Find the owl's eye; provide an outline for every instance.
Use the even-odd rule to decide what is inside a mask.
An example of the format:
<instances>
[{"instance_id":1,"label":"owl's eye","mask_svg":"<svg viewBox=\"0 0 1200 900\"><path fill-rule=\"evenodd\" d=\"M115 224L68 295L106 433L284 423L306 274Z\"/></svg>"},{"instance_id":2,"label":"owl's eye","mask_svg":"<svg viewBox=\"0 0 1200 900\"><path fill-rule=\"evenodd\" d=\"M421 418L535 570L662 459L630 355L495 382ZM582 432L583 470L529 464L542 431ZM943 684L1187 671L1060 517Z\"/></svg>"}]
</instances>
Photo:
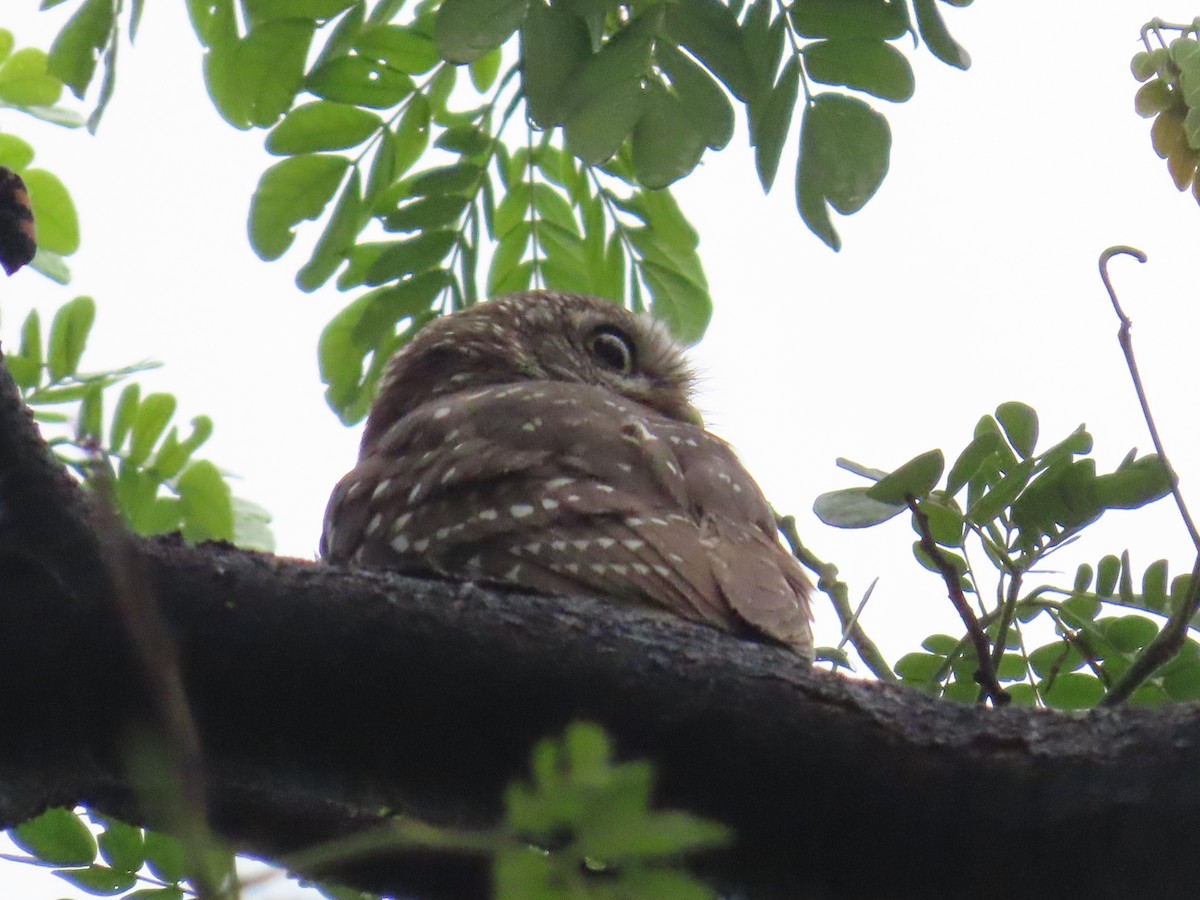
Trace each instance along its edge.
<instances>
[{"instance_id":1,"label":"owl's eye","mask_svg":"<svg viewBox=\"0 0 1200 900\"><path fill-rule=\"evenodd\" d=\"M595 360L605 368L622 375L630 375L635 369L635 353L631 340L624 333L609 327L602 327L593 332L588 342L588 348Z\"/></svg>"}]
</instances>

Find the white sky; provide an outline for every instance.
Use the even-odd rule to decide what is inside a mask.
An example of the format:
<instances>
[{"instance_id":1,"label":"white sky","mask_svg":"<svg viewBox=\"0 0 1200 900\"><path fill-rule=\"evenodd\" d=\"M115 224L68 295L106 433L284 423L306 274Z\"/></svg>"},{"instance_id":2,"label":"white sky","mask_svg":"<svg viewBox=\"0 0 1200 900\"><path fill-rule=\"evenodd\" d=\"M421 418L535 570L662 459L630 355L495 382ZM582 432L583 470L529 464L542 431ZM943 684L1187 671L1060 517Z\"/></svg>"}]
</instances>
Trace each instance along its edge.
<instances>
[{"instance_id":1,"label":"white sky","mask_svg":"<svg viewBox=\"0 0 1200 900\"><path fill-rule=\"evenodd\" d=\"M1196 258L1200 210L1190 196L1177 194L1148 140L1149 122L1134 115L1128 60L1139 47L1138 28L1152 16L1189 22L1200 10L1172 0L1100 0L1084 4L1011 0L943 11L952 32L971 54L974 67L965 74L916 53L917 95L900 107L877 101L894 130L890 175L863 213L836 222L845 248L835 255L804 228L793 205L794 132L773 195L763 199L742 129L726 152L711 155L676 194L697 228L716 310L709 334L692 356L705 375L698 401L713 430L732 442L777 509L797 514L802 536L814 551L837 564L855 596L881 577L862 622L892 660L933 631L959 631L939 579L915 566L907 516L869 531L840 532L821 525L809 511L817 493L864 482L834 466L838 455L887 470L934 446L952 456L968 442L975 420L1005 400L1023 400L1039 410L1047 444L1085 421L1095 437L1100 471L1110 470L1132 446L1151 448L1115 337L1117 324L1095 271L1098 253L1111 244L1131 243L1150 254L1148 265L1120 258L1110 267L1124 306L1135 322L1135 347L1163 438L1188 495L1200 506L1200 433L1195 410ZM314 347L322 325L349 299L330 289L304 296L292 284L304 252L264 265L248 249L244 225L250 194L269 159L259 133L238 133L220 120L203 91L198 47L179 2L149 4L136 48L123 48L116 96L95 139L0 110L0 127L34 143L42 165L62 176L82 212L83 240L70 289L58 289L29 270L0 285L0 338L12 342L28 307L48 312L78 292L95 295L100 308L84 367L101 368L154 357L167 365L142 379L144 387L176 392L183 416L210 414L217 432L202 452L243 479L234 489L271 510L280 553L313 557L328 491L353 460L358 434L342 428L323 403ZM1054 563L1069 567L1129 548L1139 571L1159 556L1172 560L1172 576L1191 567L1190 543L1173 507L1166 500L1150 511L1111 514ZM5 0L0 26L15 31L19 44L46 47L74 4L38 14L36 0ZM68 896L62 887L24 888L29 866L0 868L0 887L19 883L26 898ZM817 644L837 641L837 617L817 600Z\"/></svg>"}]
</instances>

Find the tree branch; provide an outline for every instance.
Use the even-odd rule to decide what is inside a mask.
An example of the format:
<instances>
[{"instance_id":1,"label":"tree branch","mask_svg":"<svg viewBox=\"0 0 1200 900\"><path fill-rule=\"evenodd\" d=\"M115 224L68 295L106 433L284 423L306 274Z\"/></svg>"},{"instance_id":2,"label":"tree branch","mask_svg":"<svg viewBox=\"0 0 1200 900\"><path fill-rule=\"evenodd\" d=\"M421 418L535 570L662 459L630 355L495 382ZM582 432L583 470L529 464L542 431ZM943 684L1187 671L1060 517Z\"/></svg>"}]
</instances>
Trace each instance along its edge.
<instances>
[{"instance_id":1,"label":"tree branch","mask_svg":"<svg viewBox=\"0 0 1200 900\"><path fill-rule=\"evenodd\" d=\"M324 566L160 539L138 547L179 648L182 672L204 747L213 827L242 851L271 858L375 824L383 807L441 824L484 826L496 820L503 785L524 773L531 744L579 717L597 721L611 732L623 757L649 757L657 767L656 803L714 817L737 830L736 846L702 860L702 871L721 884L742 886L748 896L927 897L991 897L1112 896L1140 889L1146 896L1169 897L1195 886L1190 865L1164 857L1160 848L1200 818L1200 723L1192 706L1061 715L1020 709L988 710L945 703L897 686L857 682L803 669L789 653L647 611L590 601L530 597L378 574L350 574ZM125 723L138 716L148 695L114 612L70 597L34 568L0 565L0 654L7 676L0 691L0 824L11 824L51 803L86 803L141 822L137 781L121 767ZM409 852L334 872L359 887L416 896L485 897L487 875L480 860ZM998 865L997 848L1021 865Z\"/></svg>"},{"instance_id":2,"label":"tree branch","mask_svg":"<svg viewBox=\"0 0 1200 900\"><path fill-rule=\"evenodd\" d=\"M974 648L978 664L975 674L975 681L981 686L984 696L991 699L996 706L1003 706L1010 702L1010 697L1000 684L991 655L987 636L979 620L971 609L962 591L960 574L934 541L930 530L928 518L915 499L909 498L908 505L918 529L921 548L935 565L947 588L948 596L963 622Z\"/></svg>"}]
</instances>

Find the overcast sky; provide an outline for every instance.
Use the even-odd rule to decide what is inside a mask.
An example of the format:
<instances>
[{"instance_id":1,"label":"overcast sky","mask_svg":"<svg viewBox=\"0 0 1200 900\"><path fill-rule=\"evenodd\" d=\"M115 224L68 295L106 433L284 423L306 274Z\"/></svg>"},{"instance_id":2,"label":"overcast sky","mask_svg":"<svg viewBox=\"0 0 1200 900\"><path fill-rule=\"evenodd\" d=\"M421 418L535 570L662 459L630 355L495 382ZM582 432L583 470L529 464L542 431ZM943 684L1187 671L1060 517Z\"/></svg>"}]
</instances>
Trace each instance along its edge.
<instances>
[{"instance_id":1,"label":"overcast sky","mask_svg":"<svg viewBox=\"0 0 1200 900\"><path fill-rule=\"evenodd\" d=\"M789 141L774 194L762 197L742 128L727 151L711 155L676 194L701 235L701 250L716 308L709 334L692 355L704 374L699 401L712 429L732 443L778 509L796 514L809 547L837 564L855 596L881 578L862 622L893 661L933 631L959 631L939 580L915 566L907 520L863 532L829 530L810 513L814 497L825 491L864 482L834 467L838 455L887 470L934 446L954 454L968 442L976 419L1005 400L1023 400L1041 412L1043 440L1050 444L1084 421L1095 436L1100 471L1110 470L1132 446L1151 449L1115 336L1117 323L1096 274L1096 257L1109 244L1134 244L1150 254L1147 266L1121 258L1110 267L1134 329L1135 347L1164 440L1188 495L1200 504L1200 448L1194 395L1200 207L1175 189L1149 142L1149 122L1134 115L1129 61L1147 18L1190 21L1200 9L1165 0L1101 0L1085 4L1010 0L942 11L974 63L965 74L918 52L916 97L901 106L876 101L893 128L889 178L862 213L836 222L845 248L836 255L805 230L795 210L790 180L796 135ZM349 299L332 289L305 296L293 286L302 253L265 265L247 247L244 224L250 194L269 160L259 132L237 133L218 118L203 90L198 49L180 2L148 4L138 45L123 51L116 96L95 139L0 110L0 127L34 143L41 164L63 177L82 212L83 239L70 291L53 287L30 270L0 285L0 338L12 342L28 307L48 312L78 292L96 296L99 312L84 367L92 369L152 358L167 364L142 382L179 395L182 416L209 413L217 426L204 454L241 478L235 490L271 510L280 553L312 558L328 491L353 461L358 433L342 428L323 403L313 349L322 325ZM1129 548L1138 569L1165 555L1175 575L1191 566L1188 537L1169 502L1148 511L1111 514L1053 564L1067 567ZM0 25L15 31L19 45L46 46L75 3L38 14L36 0L5 0ZM837 617L817 599L817 643L837 641ZM28 898L68 896L57 884L20 890Z\"/></svg>"}]
</instances>

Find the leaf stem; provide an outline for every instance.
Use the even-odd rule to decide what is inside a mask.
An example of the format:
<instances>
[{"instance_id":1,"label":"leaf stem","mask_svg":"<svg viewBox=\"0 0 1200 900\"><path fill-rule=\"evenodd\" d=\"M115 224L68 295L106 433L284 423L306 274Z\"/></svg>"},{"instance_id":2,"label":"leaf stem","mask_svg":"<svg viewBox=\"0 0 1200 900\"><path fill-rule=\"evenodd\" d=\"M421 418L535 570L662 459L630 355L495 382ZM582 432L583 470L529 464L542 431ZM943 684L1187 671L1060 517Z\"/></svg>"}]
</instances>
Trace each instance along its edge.
<instances>
[{"instance_id":1,"label":"leaf stem","mask_svg":"<svg viewBox=\"0 0 1200 900\"><path fill-rule=\"evenodd\" d=\"M842 624L843 635L853 646L863 662L880 681L897 681L897 677L875 644L867 635L857 620L857 614L850 603L848 586L837 578L838 572L836 565L823 561L804 546L798 535L794 516L776 516L777 525L796 559L813 572L818 578L817 587L830 598Z\"/></svg>"},{"instance_id":2,"label":"leaf stem","mask_svg":"<svg viewBox=\"0 0 1200 900\"><path fill-rule=\"evenodd\" d=\"M1133 351L1131 333L1132 321L1124 312L1113 289L1107 269L1109 260L1116 255L1131 255L1143 264L1147 259L1146 254L1138 249L1126 246L1112 246L1100 255L1099 268L1103 283L1120 323L1118 339L1126 361L1143 415L1156 451L1169 476L1172 494L1194 546L1200 552L1200 533L1193 521L1179 488L1179 479L1168 458L1149 407L1148 401Z\"/></svg>"},{"instance_id":3,"label":"leaf stem","mask_svg":"<svg viewBox=\"0 0 1200 900\"><path fill-rule=\"evenodd\" d=\"M1101 278L1116 313L1121 323L1118 336L1144 417L1157 453L1169 476L1172 494L1198 553L1184 601L1170 615L1167 622L1156 636L1141 652L1130 667L1099 703L1103 706L1112 706L1123 702L1157 669L1175 655L1183 645L1191 621L1200 606L1200 536L1190 515L1179 488L1179 479L1167 456L1151 413L1133 352L1131 334L1132 323L1120 305L1107 272L1108 261L1115 255L1131 255L1143 264L1147 258L1145 253L1135 248L1118 245L1107 249L1100 255L1099 266Z\"/></svg>"}]
</instances>

